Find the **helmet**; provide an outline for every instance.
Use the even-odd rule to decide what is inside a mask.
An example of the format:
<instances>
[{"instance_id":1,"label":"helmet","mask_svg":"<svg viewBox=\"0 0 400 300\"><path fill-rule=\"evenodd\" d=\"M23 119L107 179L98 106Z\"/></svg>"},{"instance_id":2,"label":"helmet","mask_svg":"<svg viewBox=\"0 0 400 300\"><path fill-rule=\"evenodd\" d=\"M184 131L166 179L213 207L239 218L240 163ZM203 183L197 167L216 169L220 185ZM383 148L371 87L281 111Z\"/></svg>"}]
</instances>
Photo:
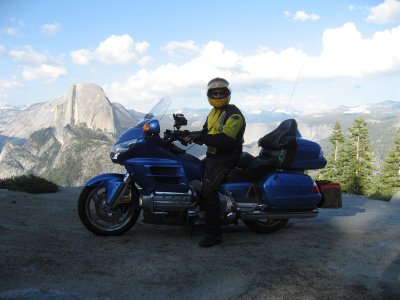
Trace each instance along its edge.
<instances>
[{"instance_id":1,"label":"helmet","mask_svg":"<svg viewBox=\"0 0 400 300\"><path fill-rule=\"evenodd\" d=\"M214 78L208 83L207 88L208 88L207 92L208 100L211 106L218 108L225 106L230 103L231 93L228 81L222 78Z\"/></svg>"}]
</instances>

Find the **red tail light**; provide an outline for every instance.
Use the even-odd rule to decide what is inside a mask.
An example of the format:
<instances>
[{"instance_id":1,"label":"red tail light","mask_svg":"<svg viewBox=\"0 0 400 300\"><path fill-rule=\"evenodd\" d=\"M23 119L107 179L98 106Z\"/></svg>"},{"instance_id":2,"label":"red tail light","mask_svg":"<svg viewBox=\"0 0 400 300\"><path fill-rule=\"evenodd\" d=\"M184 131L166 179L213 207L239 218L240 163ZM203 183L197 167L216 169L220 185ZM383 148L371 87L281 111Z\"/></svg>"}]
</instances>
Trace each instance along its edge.
<instances>
[{"instance_id":1,"label":"red tail light","mask_svg":"<svg viewBox=\"0 0 400 300\"><path fill-rule=\"evenodd\" d=\"M320 193L319 189L316 183L314 182L313 186L312 193Z\"/></svg>"}]
</instances>

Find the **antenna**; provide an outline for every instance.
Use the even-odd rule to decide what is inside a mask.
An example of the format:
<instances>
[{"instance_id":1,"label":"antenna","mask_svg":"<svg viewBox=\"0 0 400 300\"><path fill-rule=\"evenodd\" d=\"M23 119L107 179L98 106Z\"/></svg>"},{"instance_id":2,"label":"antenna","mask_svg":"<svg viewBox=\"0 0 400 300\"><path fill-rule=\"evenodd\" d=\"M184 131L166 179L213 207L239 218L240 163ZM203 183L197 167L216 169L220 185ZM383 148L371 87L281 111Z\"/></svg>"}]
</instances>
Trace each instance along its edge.
<instances>
[{"instance_id":1,"label":"antenna","mask_svg":"<svg viewBox=\"0 0 400 300\"><path fill-rule=\"evenodd\" d=\"M285 109L285 111L287 111L290 103L292 99L292 97L297 86L299 81L300 81L301 76L304 64L303 66L302 64L297 78L297 79L293 88L291 94L289 98L289 100Z\"/></svg>"}]
</instances>

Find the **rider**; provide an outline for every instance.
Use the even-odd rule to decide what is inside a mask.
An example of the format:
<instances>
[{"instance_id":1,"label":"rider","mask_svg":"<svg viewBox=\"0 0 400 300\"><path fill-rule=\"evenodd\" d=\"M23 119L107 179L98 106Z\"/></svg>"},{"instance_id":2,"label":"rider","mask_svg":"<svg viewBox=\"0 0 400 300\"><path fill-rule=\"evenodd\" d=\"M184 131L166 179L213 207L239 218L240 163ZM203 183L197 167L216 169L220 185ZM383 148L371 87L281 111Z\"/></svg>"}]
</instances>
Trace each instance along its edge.
<instances>
[{"instance_id":1,"label":"rider","mask_svg":"<svg viewBox=\"0 0 400 300\"><path fill-rule=\"evenodd\" d=\"M218 188L225 179L230 169L234 168L242 151L243 137L246 125L244 116L241 112L235 105L229 104L231 97L231 93L228 81L222 78L214 78L207 85L207 95L209 103L213 107L208 115L202 131L189 135L186 141L207 145L207 152L205 160L205 173L203 179L200 203L200 207L205 211L205 215L207 236L199 242L199 246L204 247L210 247L218 244L222 242L222 231L220 213L220 205L218 195Z\"/></svg>"}]
</instances>

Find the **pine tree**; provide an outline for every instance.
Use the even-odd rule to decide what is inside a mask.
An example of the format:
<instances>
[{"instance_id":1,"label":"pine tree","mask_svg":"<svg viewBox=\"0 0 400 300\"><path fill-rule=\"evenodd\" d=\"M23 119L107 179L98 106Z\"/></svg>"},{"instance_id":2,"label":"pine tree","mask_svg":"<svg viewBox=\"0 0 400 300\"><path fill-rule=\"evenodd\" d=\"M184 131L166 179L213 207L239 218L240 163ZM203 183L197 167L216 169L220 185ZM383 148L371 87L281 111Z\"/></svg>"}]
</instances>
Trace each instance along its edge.
<instances>
[{"instance_id":1,"label":"pine tree","mask_svg":"<svg viewBox=\"0 0 400 300\"><path fill-rule=\"evenodd\" d=\"M394 146L389 151L387 156L384 161L383 169L378 179L377 186L377 190L374 196L385 200L389 200L396 192L400 191L400 129L398 129L394 139Z\"/></svg>"},{"instance_id":2,"label":"pine tree","mask_svg":"<svg viewBox=\"0 0 400 300\"><path fill-rule=\"evenodd\" d=\"M346 144L345 153L339 160L339 164L343 169L343 173L342 184L343 190L354 194L367 195L371 193L372 176L374 168L372 162L372 154L366 120L362 118L356 118L349 130L349 137Z\"/></svg>"},{"instance_id":3,"label":"pine tree","mask_svg":"<svg viewBox=\"0 0 400 300\"><path fill-rule=\"evenodd\" d=\"M337 182L341 182L341 178L342 172L340 164L340 158L343 153L343 147L345 139L341 129L341 125L339 121L336 121L334 128L331 135L330 134L329 140L332 144L333 148L332 153L328 154L326 158L327 158L327 164L325 168L321 170L320 175L319 173L318 179L323 180L329 180Z\"/></svg>"},{"instance_id":4,"label":"pine tree","mask_svg":"<svg viewBox=\"0 0 400 300\"><path fill-rule=\"evenodd\" d=\"M339 121L336 121L335 126L329 140L333 145L334 147L333 151L334 157L334 161L336 162L338 161L339 153L345 140L344 136L341 130L341 126Z\"/></svg>"}]
</instances>

